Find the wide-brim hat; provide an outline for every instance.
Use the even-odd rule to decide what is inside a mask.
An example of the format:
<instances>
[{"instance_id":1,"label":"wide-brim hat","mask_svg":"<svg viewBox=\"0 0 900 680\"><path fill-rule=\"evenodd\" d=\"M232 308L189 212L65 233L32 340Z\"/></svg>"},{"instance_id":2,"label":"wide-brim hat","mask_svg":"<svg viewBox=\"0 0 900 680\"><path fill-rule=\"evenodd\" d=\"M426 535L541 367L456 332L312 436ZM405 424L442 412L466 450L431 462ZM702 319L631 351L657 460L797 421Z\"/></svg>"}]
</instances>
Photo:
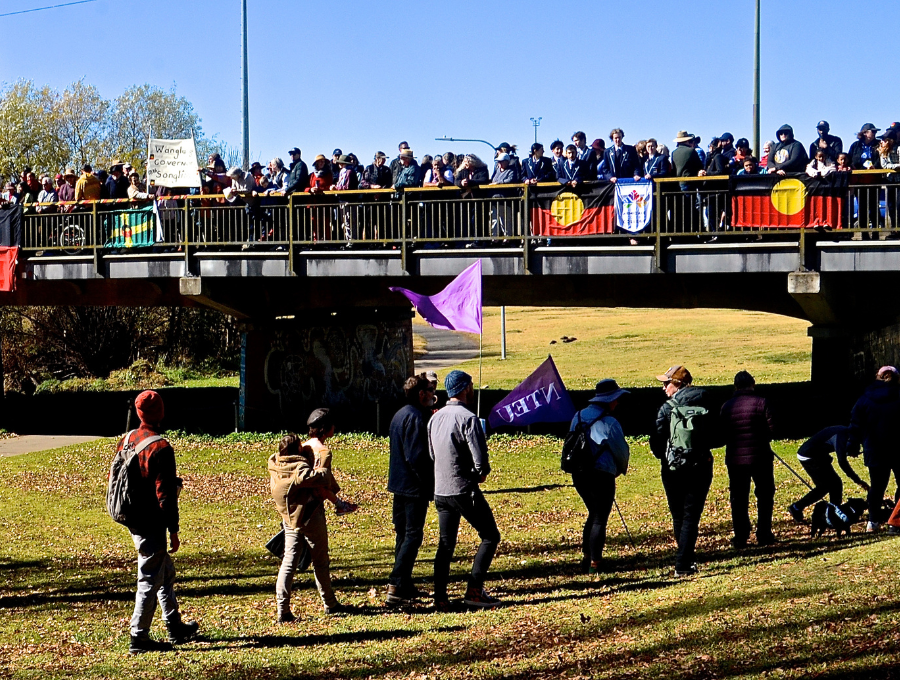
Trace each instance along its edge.
<instances>
[{"instance_id":1,"label":"wide-brim hat","mask_svg":"<svg viewBox=\"0 0 900 680\"><path fill-rule=\"evenodd\" d=\"M337 163L341 165L349 165L353 164L353 160L351 159L349 155L343 154L338 159Z\"/></svg>"},{"instance_id":2,"label":"wide-brim hat","mask_svg":"<svg viewBox=\"0 0 900 680\"><path fill-rule=\"evenodd\" d=\"M374 158L387 158L387 156L384 152L380 151L379 151L375 153Z\"/></svg>"},{"instance_id":3,"label":"wide-brim hat","mask_svg":"<svg viewBox=\"0 0 900 680\"><path fill-rule=\"evenodd\" d=\"M401 158L405 158L414 159L414 155L412 150L410 149L402 149L399 153L399 157Z\"/></svg>"},{"instance_id":4,"label":"wide-brim hat","mask_svg":"<svg viewBox=\"0 0 900 680\"><path fill-rule=\"evenodd\" d=\"M502 153L497 156L496 161L498 162L502 162L504 161L509 162L510 158L509 154L505 153Z\"/></svg>"},{"instance_id":5,"label":"wide-brim hat","mask_svg":"<svg viewBox=\"0 0 900 680\"><path fill-rule=\"evenodd\" d=\"M66 168L63 174L63 177L74 176L72 177L77 177L77 174L74 169L70 167L71 168Z\"/></svg>"},{"instance_id":6,"label":"wide-brim hat","mask_svg":"<svg viewBox=\"0 0 900 680\"><path fill-rule=\"evenodd\" d=\"M109 168L111 172L112 171L117 167L119 167L124 166L124 162L119 160L114 160L111 164Z\"/></svg>"},{"instance_id":7,"label":"wide-brim hat","mask_svg":"<svg viewBox=\"0 0 900 680\"><path fill-rule=\"evenodd\" d=\"M676 143L681 143L691 141L696 137L692 134L684 130L678 132L674 141Z\"/></svg>"},{"instance_id":8,"label":"wide-brim hat","mask_svg":"<svg viewBox=\"0 0 900 680\"><path fill-rule=\"evenodd\" d=\"M614 379L604 379L597 383L595 390L596 392L595 396L589 400L589 403L610 403L622 397L623 395L630 394L629 390L621 389Z\"/></svg>"},{"instance_id":9,"label":"wide-brim hat","mask_svg":"<svg viewBox=\"0 0 900 680\"><path fill-rule=\"evenodd\" d=\"M860 132L869 131L877 132L881 130L878 128L871 123L866 123L861 127Z\"/></svg>"},{"instance_id":10,"label":"wide-brim hat","mask_svg":"<svg viewBox=\"0 0 900 680\"><path fill-rule=\"evenodd\" d=\"M322 161L326 161L327 163L328 159L322 154L318 154L315 158L313 162L313 165L321 160Z\"/></svg>"}]
</instances>

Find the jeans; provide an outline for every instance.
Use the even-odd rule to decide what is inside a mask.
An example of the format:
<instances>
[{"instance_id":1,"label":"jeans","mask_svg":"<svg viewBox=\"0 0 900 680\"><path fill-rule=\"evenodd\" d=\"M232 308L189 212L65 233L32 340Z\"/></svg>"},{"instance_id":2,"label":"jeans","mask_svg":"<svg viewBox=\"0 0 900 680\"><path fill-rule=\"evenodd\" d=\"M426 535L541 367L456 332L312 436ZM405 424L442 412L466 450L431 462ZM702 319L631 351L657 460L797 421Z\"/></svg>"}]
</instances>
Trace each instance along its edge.
<instances>
[{"instance_id":1,"label":"jeans","mask_svg":"<svg viewBox=\"0 0 900 680\"><path fill-rule=\"evenodd\" d=\"M404 591L412 589L412 572L418 553L423 541L423 532L429 503L428 499L395 494L393 500L393 524L396 535L394 567L389 578L389 584L397 587Z\"/></svg>"},{"instance_id":2,"label":"jeans","mask_svg":"<svg viewBox=\"0 0 900 680\"><path fill-rule=\"evenodd\" d=\"M470 493L451 496L435 496L435 507L438 513L440 537L435 559L434 575L435 601L447 600L447 588L451 563L457 541L460 519L464 518L477 532L482 541L476 553L468 583L468 588L482 588L488 571L500 540L500 535L491 509L481 491L477 488Z\"/></svg>"},{"instance_id":3,"label":"jeans","mask_svg":"<svg viewBox=\"0 0 900 680\"><path fill-rule=\"evenodd\" d=\"M673 521L673 532L678 545L675 567L677 571L686 571L694 564L696 543L699 531L699 525L713 476L713 466L711 456L709 462L702 462L691 468L670 471L664 463L662 469L662 480Z\"/></svg>"},{"instance_id":4,"label":"jeans","mask_svg":"<svg viewBox=\"0 0 900 680\"><path fill-rule=\"evenodd\" d=\"M890 479L891 472L894 472L895 483L900 482L900 463L894 463L893 465L889 464L869 467L870 483L870 489L867 496L869 511L869 521L881 523L885 521L890 513L884 513L881 508ZM900 501L900 484L895 495L895 503Z\"/></svg>"},{"instance_id":5,"label":"jeans","mask_svg":"<svg viewBox=\"0 0 900 680\"><path fill-rule=\"evenodd\" d=\"M754 491L757 501L757 520L756 535L758 540L772 538L772 520L775 489L773 460L763 460L748 464L728 464L731 513L735 540L739 542L747 541L751 530L751 524L749 516L749 498L751 479L755 487Z\"/></svg>"},{"instance_id":6,"label":"jeans","mask_svg":"<svg viewBox=\"0 0 900 680\"><path fill-rule=\"evenodd\" d=\"M305 540L310 550L316 585L324 606L331 607L338 603L332 588L330 573L330 560L328 548L328 537L324 509L321 504L312 514L308 521L295 530L285 526L285 544L284 555L278 574L276 586L276 599L279 614L290 612L290 600L294 575L296 571L300 555L299 542Z\"/></svg>"},{"instance_id":7,"label":"jeans","mask_svg":"<svg viewBox=\"0 0 900 680\"><path fill-rule=\"evenodd\" d=\"M162 533L148 536L132 533L133 542L138 552L137 589L134 612L130 623L131 635L137 637L146 637L149 633L158 598L162 611L164 620L168 621L178 617L178 605L174 591L175 568L171 557L167 551L166 534L164 529Z\"/></svg>"},{"instance_id":8,"label":"jeans","mask_svg":"<svg viewBox=\"0 0 900 680\"><path fill-rule=\"evenodd\" d=\"M573 485L585 504L588 514L583 530L582 549L585 561L600 563L605 544L608 520L615 498L615 477L607 473L594 470L585 472L573 474Z\"/></svg>"},{"instance_id":9,"label":"jeans","mask_svg":"<svg viewBox=\"0 0 900 680\"><path fill-rule=\"evenodd\" d=\"M840 505L843 500L843 483L841 478L834 469L830 459L818 460L801 460L800 463L812 480L814 488L808 492L805 496L795 503L796 507L802 510L814 504L827 495L830 495L830 502L835 505Z\"/></svg>"}]
</instances>

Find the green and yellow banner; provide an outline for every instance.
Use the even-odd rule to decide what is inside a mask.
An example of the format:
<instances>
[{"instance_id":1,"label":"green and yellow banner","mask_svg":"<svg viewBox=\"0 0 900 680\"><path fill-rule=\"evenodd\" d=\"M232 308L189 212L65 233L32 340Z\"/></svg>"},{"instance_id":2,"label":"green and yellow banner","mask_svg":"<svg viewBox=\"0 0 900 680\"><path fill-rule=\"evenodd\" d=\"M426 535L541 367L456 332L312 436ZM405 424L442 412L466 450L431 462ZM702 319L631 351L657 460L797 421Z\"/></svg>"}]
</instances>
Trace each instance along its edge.
<instances>
[{"instance_id":1,"label":"green and yellow banner","mask_svg":"<svg viewBox=\"0 0 900 680\"><path fill-rule=\"evenodd\" d=\"M155 220L153 206L144 208L129 210L103 216L104 233L108 234L108 238L105 244L106 247L119 248L150 246L155 243Z\"/></svg>"}]
</instances>

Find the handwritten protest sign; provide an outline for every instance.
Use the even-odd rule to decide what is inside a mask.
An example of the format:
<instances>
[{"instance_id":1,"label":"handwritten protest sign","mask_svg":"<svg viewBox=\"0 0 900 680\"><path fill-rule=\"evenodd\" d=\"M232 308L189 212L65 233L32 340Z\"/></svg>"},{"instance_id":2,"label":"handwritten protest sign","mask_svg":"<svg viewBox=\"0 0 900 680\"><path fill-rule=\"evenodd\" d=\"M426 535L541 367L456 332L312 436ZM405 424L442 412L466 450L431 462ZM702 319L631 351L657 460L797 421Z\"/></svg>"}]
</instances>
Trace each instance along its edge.
<instances>
[{"instance_id":1,"label":"handwritten protest sign","mask_svg":"<svg viewBox=\"0 0 900 680\"><path fill-rule=\"evenodd\" d=\"M201 187L201 181L198 170L198 164L194 139L170 140L150 139L148 147L149 153L147 167L148 184L152 186L175 187Z\"/></svg>"}]
</instances>

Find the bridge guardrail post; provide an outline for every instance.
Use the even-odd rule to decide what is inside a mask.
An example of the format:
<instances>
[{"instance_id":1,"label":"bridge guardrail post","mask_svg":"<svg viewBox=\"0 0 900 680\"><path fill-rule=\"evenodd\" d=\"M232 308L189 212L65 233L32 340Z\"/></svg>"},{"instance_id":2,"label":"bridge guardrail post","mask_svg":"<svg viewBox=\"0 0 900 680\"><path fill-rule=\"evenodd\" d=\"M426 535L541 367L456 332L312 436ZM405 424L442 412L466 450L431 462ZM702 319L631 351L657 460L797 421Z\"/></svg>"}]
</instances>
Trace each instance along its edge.
<instances>
[{"instance_id":1,"label":"bridge guardrail post","mask_svg":"<svg viewBox=\"0 0 900 680\"><path fill-rule=\"evenodd\" d=\"M409 274L408 261L407 221L407 201L406 197L407 193L405 189L401 193L401 269L405 274Z\"/></svg>"},{"instance_id":2,"label":"bridge guardrail post","mask_svg":"<svg viewBox=\"0 0 900 680\"><path fill-rule=\"evenodd\" d=\"M184 199L184 222L182 230L183 237L184 259L184 277L190 276L188 244L190 240L188 231L190 224L190 203L191 199Z\"/></svg>"},{"instance_id":3,"label":"bridge guardrail post","mask_svg":"<svg viewBox=\"0 0 900 680\"><path fill-rule=\"evenodd\" d=\"M91 231L92 235L93 261L94 274L99 276L100 272L100 256L98 240L98 217L97 204L95 201L92 205L92 215L91 219L92 223Z\"/></svg>"},{"instance_id":4,"label":"bridge guardrail post","mask_svg":"<svg viewBox=\"0 0 900 680\"><path fill-rule=\"evenodd\" d=\"M662 215L664 212L662 205L662 184L658 182L654 182L654 216L655 228L654 257L655 267L658 273L663 271L662 262L662 246L661 242L662 234Z\"/></svg>"},{"instance_id":5,"label":"bridge guardrail post","mask_svg":"<svg viewBox=\"0 0 900 680\"><path fill-rule=\"evenodd\" d=\"M293 276L297 275L294 268L294 199L294 194L288 195L288 257L289 275Z\"/></svg>"},{"instance_id":6,"label":"bridge guardrail post","mask_svg":"<svg viewBox=\"0 0 900 680\"><path fill-rule=\"evenodd\" d=\"M523 190L522 204L523 216L522 222L523 226L523 237L522 244L524 271L528 274L532 273L530 265L530 246L531 226L529 200L530 200L529 191L529 185L526 184Z\"/></svg>"}]
</instances>

